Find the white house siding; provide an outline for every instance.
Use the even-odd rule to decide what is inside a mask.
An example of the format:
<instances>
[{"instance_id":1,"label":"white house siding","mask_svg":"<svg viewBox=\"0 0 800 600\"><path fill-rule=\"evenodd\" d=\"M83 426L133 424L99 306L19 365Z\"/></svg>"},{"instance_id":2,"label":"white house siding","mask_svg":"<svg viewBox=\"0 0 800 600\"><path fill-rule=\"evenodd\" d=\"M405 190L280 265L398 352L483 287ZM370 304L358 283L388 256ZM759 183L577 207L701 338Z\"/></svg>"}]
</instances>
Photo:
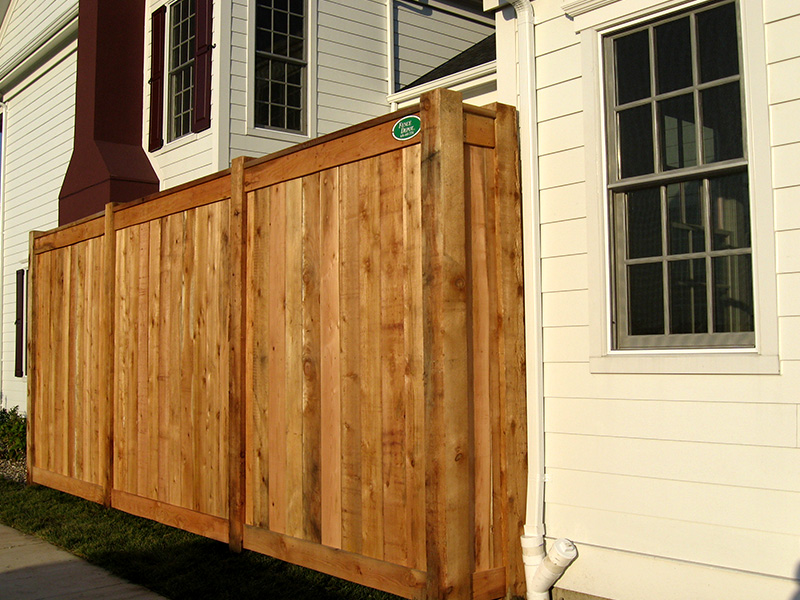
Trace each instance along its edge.
<instances>
[{"instance_id":1,"label":"white house siding","mask_svg":"<svg viewBox=\"0 0 800 600\"><path fill-rule=\"evenodd\" d=\"M165 132L163 147L154 153L146 152L159 179L161 189L170 188L228 167L228 164L221 164L216 153L216 144L218 137L219 106L215 104L215 96L212 92L212 127L197 134L189 134L168 143ZM167 5L167 18L166 35L169 36L169 5L173 2L163 0L149 1L146 8L145 23L143 145L147 151L149 130L150 98L149 84L152 45L151 26L151 14L162 6ZM221 43L221 29L217 18L220 13L220 3L214 2L214 18L212 22L212 38L215 44L215 50L212 54L212 90L218 87L221 75L219 66L227 63L227 47ZM166 128L169 102L166 94L169 88L168 75L164 77L164 123ZM168 60L165 64L165 72L168 71ZM165 47L169 47L168 38Z\"/></svg>"},{"instance_id":2,"label":"white house siding","mask_svg":"<svg viewBox=\"0 0 800 600\"><path fill-rule=\"evenodd\" d=\"M381 0L360 0L353 2L326 0L308 0L308 89L307 131L305 135L253 128L250 108L252 90L247 79L252 77L251 61L254 50L249 35L253 13L246 0L234 0L231 22L230 119L230 158L239 155L262 156L302 141L338 130L388 112L387 91L387 74L386 3Z\"/></svg>"},{"instance_id":3,"label":"white house siding","mask_svg":"<svg viewBox=\"0 0 800 600\"><path fill-rule=\"evenodd\" d=\"M482 40L494 32L494 24L482 14L470 14L464 9L455 9L442 2L427 2L423 3L413 0L394 0L393 7L395 46L394 68L396 89L400 89Z\"/></svg>"},{"instance_id":4,"label":"white house siding","mask_svg":"<svg viewBox=\"0 0 800 600\"><path fill-rule=\"evenodd\" d=\"M324 0L318 2L317 81L317 134L323 135L385 113L389 111L389 104L387 100L388 84L387 51L387 6L383 0L360 0L356 2Z\"/></svg>"},{"instance_id":5,"label":"white house siding","mask_svg":"<svg viewBox=\"0 0 800 600\"><path fill-rule=\"evenodd\" d=\"M3 128L3 258L2 379L3 402L9 406L19 405L26 410L27 379L14 376L15 340L14 324L16 301L15 273L18 269L27 268L29 231L49 229L58 225L58 196L71 155L74 127L76 64L76 42L43 65L12 89L5 92L2 98L6 105Z\"/></svg>"},{"instance_id":6,"label":"white house siding","mask_svg":"<svg viewBox=\"0 0 800 600\"><path fill-rule=\"evenodd\" d=\"M78 0L12 0L0 31L2 42L0 49L0 73L20 59L25 50L38 45L50 34L54 32L54 28L65 15L75 10L78 4Z\"/></svg>"},{"instance_id":7,"label":"white house siding","mask_svg":"<svg viewBox=\"0 0 800 600\"><path fill-rule=\"evenodd\" d=\"M800 590L800 377L800 162L800 5L794 0L764 0L773 173L755 174L773 179L776 232L780 374L753 375L618 373L593 372L590 327L597 290L592 290L591 255L605 252L603 247L589 247L593 240L605 240L602 221L590 218L594 206L606 202L603 190L587 177L587 155L602 156L602 139L587 139L586 119L598 113L584 106L584 88L598 83L583 73L585 50L572 20L565 16L559 0L535 1L542 272L546 485L545 525L548 538L568 537L578 544L579 557L558 586L614 600L691 598L701 600L749 598L794 599Z\"/></svg>"}]
</instances>

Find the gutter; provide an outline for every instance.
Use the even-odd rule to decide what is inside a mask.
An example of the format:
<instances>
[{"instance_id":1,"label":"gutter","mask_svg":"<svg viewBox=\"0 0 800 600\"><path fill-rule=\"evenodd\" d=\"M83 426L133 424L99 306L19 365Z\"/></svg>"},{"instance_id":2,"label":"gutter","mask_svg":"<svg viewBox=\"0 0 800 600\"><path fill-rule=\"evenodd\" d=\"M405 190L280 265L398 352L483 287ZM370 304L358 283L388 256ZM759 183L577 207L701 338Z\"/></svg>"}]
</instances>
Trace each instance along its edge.
<instances>
[{"instance_id":1,"label":"gutter","mask_svg":"<svg viewBox=\"0 0 800 600\"><path fill-rule=\"evenodd\" d=\"M21 50L0 66L0 92L4 92L25 76L37 64L70 41L77 38L78 26L78 2L65 12L47 28L44 30Z\"/></svg>"}]
</instances>

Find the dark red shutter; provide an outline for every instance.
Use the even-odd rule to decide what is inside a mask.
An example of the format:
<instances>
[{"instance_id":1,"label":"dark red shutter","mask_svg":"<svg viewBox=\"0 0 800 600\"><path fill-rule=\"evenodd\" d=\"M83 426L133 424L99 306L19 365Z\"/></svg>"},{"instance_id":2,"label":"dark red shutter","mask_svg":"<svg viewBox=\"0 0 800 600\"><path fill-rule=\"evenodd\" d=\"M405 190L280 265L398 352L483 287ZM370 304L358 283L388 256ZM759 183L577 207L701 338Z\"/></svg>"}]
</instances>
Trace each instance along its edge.
<instances>
[{"instance_id":1,"label":"dark red shutter","mask_svg":"<svg viewBox=\"0 0 800 600\"><path fill-rule=\"evenodd\" d=\"M150 153L159 149L163 146L163 129L164 117L163 113L165 44L166 6L163 6L151 14L151 56L150 91L149 140L148 146Z\"/></svg>"},{"instance_id":2,"label":"dark red shutter","mask_svg":"<svg viewBox=\"0 0 800 600\"><path fill-rule=\"evenodd\" d=\"M26 298L25 294L26 270L22 269L16 271L16 310L15 331L15 377L23 377L26 371L25 364L25 316Z\"/></svg>"},{"instance_id":3,"label":"dark red shutter","mask_svg":"<svg viewBox=\"0 0 800 600\"><path fill-rule=\"evenodd\" d=\"M212 0L196 0L195 56L194 77L194 98L192 132L198 132L209 128L211 123L211 75L212 53L212 11L213 5Z\"/></svg>"}]
</instances>

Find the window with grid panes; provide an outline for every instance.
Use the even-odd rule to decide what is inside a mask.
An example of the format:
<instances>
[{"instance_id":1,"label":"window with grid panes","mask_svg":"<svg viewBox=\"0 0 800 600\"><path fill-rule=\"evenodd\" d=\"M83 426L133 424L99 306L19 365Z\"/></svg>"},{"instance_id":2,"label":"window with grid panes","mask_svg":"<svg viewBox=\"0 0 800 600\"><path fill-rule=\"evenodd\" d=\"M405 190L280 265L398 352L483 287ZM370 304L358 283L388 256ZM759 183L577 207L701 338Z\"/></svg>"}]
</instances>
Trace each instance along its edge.
<instances>
[{"instance_id":1,"label":"window with grid panes","mask_svg":"<svg viewBox=\"0 0 800 600\"><path fill-rule=\"evenodd\" d=\"M607 94L610 220L612 229L613 319L614 348L646 348L751 347L755 342L750 213L741 70L741 51L737 2L713 3L604 38Z\"/></svg>"},{"instance_id":2,"label":"window with grid panes","mask_svg":"<svg viewBox=\"0 0 800 600\"><path fill-rule=\"evenodd\" d=\"M193 105L194 101L195 25L195 0L179 0L170 6L169 63L169 90L168 94L169 104L167 135L167 140L170 141L192 132Z\"/></svg>"},{"instance_id":3,"label":"window with grid panes","mask_svg":"<svg viewBox=\"0 0 800 600\"><path fill-rule=\"evenodd\" d=\"M301 132L305 130L305 90L306 64L305 23L305 0L256 0L255 89L254 109L255 115L255 126Z\"/></svg>"}]
</instances>

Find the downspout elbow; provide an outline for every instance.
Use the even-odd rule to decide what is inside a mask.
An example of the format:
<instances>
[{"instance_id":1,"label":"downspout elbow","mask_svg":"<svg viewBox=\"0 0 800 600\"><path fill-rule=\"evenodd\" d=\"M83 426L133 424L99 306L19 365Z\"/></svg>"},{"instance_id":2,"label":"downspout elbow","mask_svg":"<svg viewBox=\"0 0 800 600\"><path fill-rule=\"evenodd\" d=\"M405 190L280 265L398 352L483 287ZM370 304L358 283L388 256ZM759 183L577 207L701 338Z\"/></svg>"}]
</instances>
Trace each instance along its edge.
<instances>
[{"instance_id":1,"label":"downspout elbow","mask_svg":"<svg viewBox=\"0 0 800 600\"><path fill-rule=\"evenodd\" d=\"M566 569L577 557L577 549L571 541L564 538L558 539L552 546L549 552L545 553L545 544L542 536L522 536L523 557L527 591L527 600L550 600L550 590Z\"/></svg>"}]
</instances>

